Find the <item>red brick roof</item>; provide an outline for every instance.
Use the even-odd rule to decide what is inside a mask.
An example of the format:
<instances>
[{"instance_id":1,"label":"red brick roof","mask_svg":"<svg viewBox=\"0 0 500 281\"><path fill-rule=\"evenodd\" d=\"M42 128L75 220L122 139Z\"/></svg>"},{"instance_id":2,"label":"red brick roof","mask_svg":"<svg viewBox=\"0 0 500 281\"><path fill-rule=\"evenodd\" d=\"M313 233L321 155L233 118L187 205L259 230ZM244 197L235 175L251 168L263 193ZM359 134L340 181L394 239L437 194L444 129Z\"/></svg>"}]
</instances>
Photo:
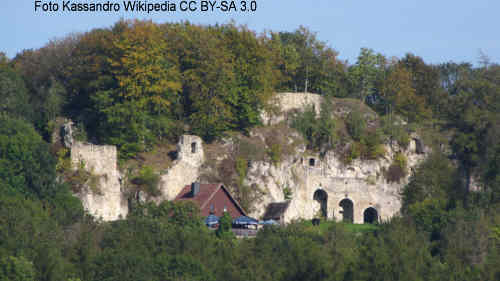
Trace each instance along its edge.
<instances>
[{"instance_id":1,"label":"red brick roof","mask_svg":"<svg viewBox=\"0 0 500 281\"><path fill-rule=\"evenodd\" d=\"M217 192L221 187L236 206L244 214L246 214L239 204L231 195L223 185L219 183L220 184L200 184L200 189L198 193L193 197L191 194L192 189L191 185L186 185L176 197L173 201L182 201L187 200L195 202L201 209L205 209L206 205L210 200Z\"/></svg>"}]
</instances>

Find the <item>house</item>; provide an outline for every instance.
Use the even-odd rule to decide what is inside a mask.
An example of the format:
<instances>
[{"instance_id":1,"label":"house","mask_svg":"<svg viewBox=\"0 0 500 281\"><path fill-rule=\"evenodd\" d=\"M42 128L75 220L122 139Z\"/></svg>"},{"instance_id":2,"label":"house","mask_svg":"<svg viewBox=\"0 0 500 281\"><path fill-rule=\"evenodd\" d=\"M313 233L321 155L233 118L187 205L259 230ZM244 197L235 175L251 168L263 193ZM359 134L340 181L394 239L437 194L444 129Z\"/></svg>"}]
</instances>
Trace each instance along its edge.
<instances>
[{"instance_id":1,"label":"house","mask_svg":"<svg viewBox=\"0 0 500 281\"><path fill-rule=\"evenodd\" d=\"M286 202L282 202L270 203L267 207L265 213L263 217L264 220L273 220L280 224L284 224L285 223L285 219L284 217L287 210L290 204L290 201L284 201Z\"/></svg>"},{"instance_id":2,"label":"house","mask_svg":"<svg viewBox=\"0 0 500 281\"><path fill-rule=\"evenodd\" d=\"M201 216L206 217L212 214L220 217L227 211L233 219L246 215L243 209L222 184L201 184L197 182L192 184L185 186L173 201L182 201L187 200L192 201L199 206L201 212Z\"/></svg>"}]
</instances>

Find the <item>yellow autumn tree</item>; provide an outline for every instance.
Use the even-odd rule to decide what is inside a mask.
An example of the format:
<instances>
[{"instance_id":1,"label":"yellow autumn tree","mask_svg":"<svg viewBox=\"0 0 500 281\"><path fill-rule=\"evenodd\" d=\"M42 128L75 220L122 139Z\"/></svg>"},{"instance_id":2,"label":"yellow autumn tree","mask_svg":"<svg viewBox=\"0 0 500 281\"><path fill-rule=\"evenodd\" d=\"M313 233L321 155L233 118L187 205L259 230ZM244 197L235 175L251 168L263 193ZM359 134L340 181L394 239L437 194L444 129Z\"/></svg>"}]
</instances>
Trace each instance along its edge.
<instances>
[{"instance_id":1,"label":"yellow autumn tree","mask_svg":"<svg viewBox=\"0 0 500 281\"><path fill-rule=\"evenodd\" d=\"M120 36L113 41L117 56L109 59L112 67L113 67L115 76L118 81L120 91L117 93L125 100L132 100L141 101L141 104L151 109L158 114L165 112L181 90L180 75L174 58L166 52L167 44L163 33L158 26L150 21L135 21L127 23L124 29Z\"/></svg>"},{"instance_id":2,"label":"yellow autumn tree","mask_svg":"<svg viewBox=\"0 0 500 281\"><path fill-rule=\"evenodd\" d=\"M408 121L413 122L429 117L430 113L429 109L425 107L425 102L422 96L416 96L416 91L412 86L412 82L410 73L402 67L396 65L389 73L382 86L381 93L384 98L385 99L390 111L399 114L407 119Z\"/></svg>"},{"instance_id":3,"label":"yellow autumn tree","mask_svg":"<svg viewBox=\"0 0 500 281\"><path fill-rule=\"evenodd\" d=\"M106 142L118 145L126 156L142 150L149 144L153 143L163 136L168 136L173 126L173 107L178 99L181 88L180 75L175 57L167 52L167 44L164 34L159 27L150 21L121 21L113 29L114 37L112 41L113 49L112 53L108 60L116 86L110 90L104 90L97 93L94 99L106 125L101 127L108 132Z\"/></svg>"}]
</instances>

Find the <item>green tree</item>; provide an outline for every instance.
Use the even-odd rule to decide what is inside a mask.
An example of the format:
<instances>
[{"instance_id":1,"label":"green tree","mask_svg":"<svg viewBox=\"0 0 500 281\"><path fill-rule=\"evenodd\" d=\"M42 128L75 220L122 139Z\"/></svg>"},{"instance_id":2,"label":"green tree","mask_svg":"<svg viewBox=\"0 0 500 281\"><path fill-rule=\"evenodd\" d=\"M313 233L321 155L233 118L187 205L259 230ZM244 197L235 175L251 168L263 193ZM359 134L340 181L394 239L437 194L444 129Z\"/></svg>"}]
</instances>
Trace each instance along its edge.
<instances>
[{"instance_id":1,"label":"green tree","mask_svg":"<svg viewBox=\"0 0 500 281\"><path fill-rule=\"evenodd\" d=\"M227 239L234 238L234 234L232 232L232 218L229 214L228 212L225 212L221 218L220 216L219 222L219 226L216 232L217 237L221 238L222 239Z\"/></svg>"},{"instance_id":2,"label":"green tree","mask_svg":"<svg viewBox=\"0 0 500 281\"><path fill-rule=\"evenodd\" d=\"M386 60L384 56L380 54L375 54L373 50L365 48L362 48L355 64L349 68L349 77L354 91L359 99L365 104L367 97L374 95L377 91L376 87L377 83L377 80L382 78L386 70Z\"/></svg>"},{"instance_id":3,"label":"green tree","mask_svg":"<svg viewBox=\"0 0 500 281\"><path fill-rule=\"evenodd\" d=\"M118 145L126 157L143 150L149 145L155 142L158 138L169 134L172 124L170 113L170 109L181 87L179 73L173 60L163 53L166 47L166 42L159 27L151 22L143 22L138 21L131 23L122 23L123 29L119 35L113 40L114 51L108 62L112 69L112 74L117 84L117 88L98 92L92 99L96 105L97 109L104 119L101 125L102 135L106 136L105 140L109 143Z\"/></svg>"},{"instance_id":4,"label":"green tree","mask_svg":"<svg viewBox=\"0 0 500 281\"><path fill-rule=\"evenodd\" d=\"M2 100L2 104L0 106L0 113L8 114L14 117L23 118L30 120L32 115L30 112L28 91L22 78L6 61L0 62L0 100Z\"/></svg>"},{"instance_id":5,"label":"green tree","mask_svg":"<svg viewBox=\"0 0 500 281\"><path fill-rule=\"evenodd\" d=\"M9 256L0 258L0 281L32 281L36 280L35 277L35 271L32 263L23 257L18 257Z\"/></svg>"}]
</instances>

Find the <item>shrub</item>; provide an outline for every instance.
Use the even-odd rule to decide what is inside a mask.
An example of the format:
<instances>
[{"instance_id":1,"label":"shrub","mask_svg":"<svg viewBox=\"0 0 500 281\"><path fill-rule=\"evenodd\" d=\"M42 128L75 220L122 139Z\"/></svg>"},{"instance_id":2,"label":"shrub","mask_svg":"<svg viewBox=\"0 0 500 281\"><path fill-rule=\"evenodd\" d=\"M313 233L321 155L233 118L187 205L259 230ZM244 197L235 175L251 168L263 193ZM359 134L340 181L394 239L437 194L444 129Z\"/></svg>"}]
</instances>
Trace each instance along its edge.
<instances>
[{"instance_id":1,"label":"shrub","mask_svg":"<svg viewBox=\"0 0 500 281\"><path fill-rule=\"evenodd\" d=\"M154 172L153 168L149 166L143 166L139 173L131 179L131 182L137 186L139 190L146 192L149 196L156 196L160 195L160 191L158 187L160 176Z\"/></svg>"},{"instance_id":2,"label":"shrub","mask_svg":"<svg viewBox=\"0 0 500 281\"><path fill-rule=\"evenodd\" d=\"M234 235L231 230L232 226L232 219L228 212L225 212L223 216L220 218L219 222L219 226L216 232L217 237L218 237L222 239L230 239L234 238Z\"/></svg>"},{"instance_id":3,"label":"shrub","mask_svg":"<svg viewBox=\"0 0 500 281\"><path fill-rule=\"evenodd\" d=\"M335 130L336 126L336 122L331 113L330 107L323 103L322 105L321 113L319 118L316 118L316 112L312 106L305 109L305 111L296 113L293 117L291 126L299 131L307 142L308 148L319 150L323 148L332 148L336 138Z\"/></svg>"},{"instance_id":4,"label":"shrub","mask_svg":"<svg viewBox=\"0 0 500 281\"><path fill-rule=\"evenodd\" d=\"M292 199L292 194L293 196L292 189L291 191L290 186L289 188L288 186L284 188L283 191L285 200L289 200Z\"/></svg>"},{"instance_id":5,"label":"shrub","mask_svg":"<svg viewBox=\"0 0 500 281\"><path fill-rule=\"evenodd\" d=\"M70 150L66 148L63 148L58 151L57 152L57 158L56 171L59 173L66 173L70 171L71 167Z\"/></svg>"},{"instance_id":6,"label":"shrub","mask_svg":"<svg viewBox=\"0 0 500 281\"><path fill-rule=\"evenodd\" d=\"M88 170L84 161L80 161L78 167L65 175L66 181L71 185L73 192L77 193L81 191L84 187L88 187L92 193L102 195L102 192L100 188L100 176L95 174L93 170Z\"/></svg>"},{"instance_id":7,"label":"shrub","mask_svg":"<svg viewBox=\"0 0 500 281\"><path fill-rule=\"evenodd\" d=\"M365 159L377 159L385 155L385 150L382 144L382 133L377 130L378 131L371 132L367 132L367 133L363 135L361 142L363 144L362 157Z\"/></svg>"},{"instance_id":8,"label":"shrub","mask_svg":"<svg viewBox=\"0 0 500 281\"><path fill-rule=\"evenodd\" d=\"M279 164L281 160L282 150L282 145L278 143L272 143L267 151L269 158L270 156L271 161L274 165L278 165Z\"/></svg>"},{"instance_id":9,"label":"shrub","mask_svg":"<svg viewBox=\"0 0 500 281\"><path fill-rule=\"evenodd\" d=\"M390 136L396 140L400 146L406 149L410 143L410 139L409 134L406 128L402 125L397 124L393 121L390 120L388 116L386 116L381 119L383 133L389 136Z\"/></svg>"},{"instance_id":10,"label":"shrub","mask_svg":"<svg viewBox=\"0 0 500 281\"><path fill-rule=\"evenodd\" d=\"M236 160L235 164L236 166L236 171L238 175L239 182L238 183L239 186L242 186L245 178L247 174L248 166L248 161L245 159L241 157L237 157Z\"/></svg>"},{"instance_id":11,"label":"shrub","mask_svg":"<svg viewBox=\"0 0 500 281\"><path fill-rule=\"evenodd\" d=\"M407 159L405 155L400 152L398 152L394 157L394 163L400 167L401 169L406 170L407 168Z\"/></svg>"},{"instance_id":12,"label":"shrub","mask_svg":"<svg viewBox=\"0 0 500 281\"><path fill-rule=\"evenodd\" d=\"M362 115L359 111L354 110L352 111L351 111L347 117L346 122L346 126L349 133L352 138L357 141L360 141L363 135L364 131L366 127L366 123Z\"/></svg>"}]
</instances>

